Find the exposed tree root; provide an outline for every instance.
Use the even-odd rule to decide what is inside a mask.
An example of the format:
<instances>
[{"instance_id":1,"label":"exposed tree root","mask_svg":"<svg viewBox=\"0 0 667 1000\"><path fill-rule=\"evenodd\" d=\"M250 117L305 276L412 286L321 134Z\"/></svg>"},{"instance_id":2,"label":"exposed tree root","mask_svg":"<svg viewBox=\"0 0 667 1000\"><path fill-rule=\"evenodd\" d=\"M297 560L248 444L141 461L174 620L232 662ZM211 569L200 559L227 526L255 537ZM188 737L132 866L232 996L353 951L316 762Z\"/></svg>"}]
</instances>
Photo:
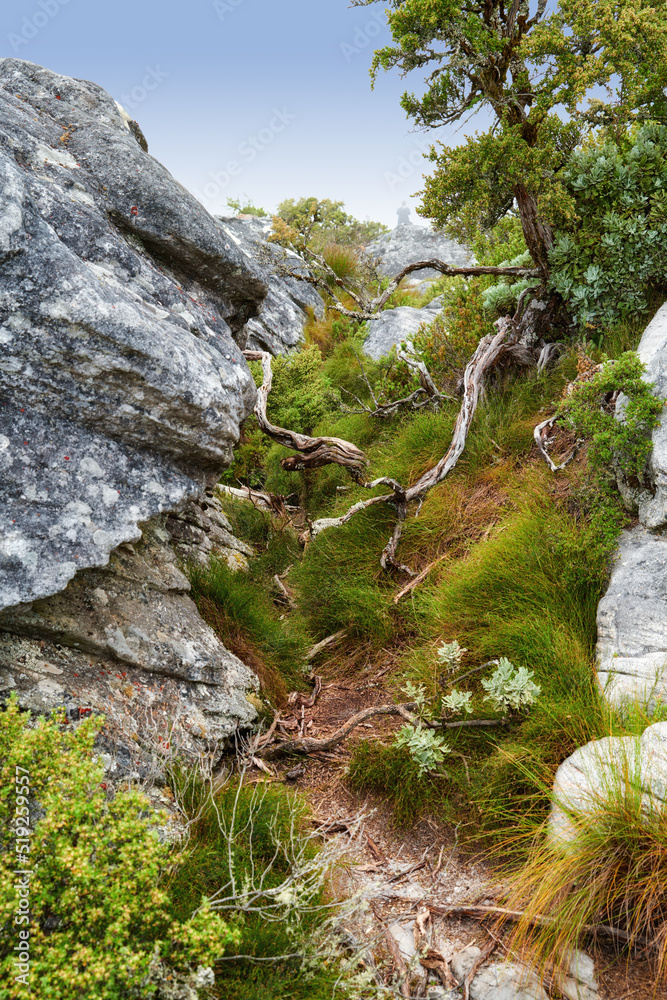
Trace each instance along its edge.
<instances>
[{"instance_id":1,"label":"exposed tree root","mask_svg":"<svg viewBox=\"0 0 667 1000\"><path fill-rule=\"evenodd\" d=\"M328 737L317 739L313 737L302 737L295 739L290 739L270 745L264 740L261 748L254 751L256 756L269 760L292 754L304 755L326 751L342 743L355 728L367 720L375 716L386 715L400 716L413 725L418 724L418 720L412 713L417 707L416 703L404 703L369 707L355 714L334 733ZM454 722L435 722L425 721L423 725L433 729L450 729L498 726L506 724L507 718L479 719Z\"/></svg>"},{"instance_id":2,"label":"exposed tree root","mask_svg":"<svg viewBox=\"0 0 667 1000\"><path fill-rule=\"evenodd\" d=\"M366 466L366 458L363 452L352 443L339 438L325 437L312 438L272 424L267 417L267 403L272 385L271 355L267 352L245 351L244 356L249 360L261 360L264 378L262 386L258 390L257 402L254 411L261 430L278 443L297 452L298 456L291 456L282 460L281 466L289 471L317 468L329 464L335 464L360 472Z\"/></svg>"},{"instance_id":3,"label":"exposed tree root","mask_svg":"<svg viewBox=\"0 0 667 1000\"><path fill-rule=\"evenodd\" d=\"M450 916L464 916L479 920L495 916L499 918L501 922L509 921L516 922L526 919L531 926L548 926L554 923L555 918L542 915L529 916L525 911L517 911L495 906L467 905L455 905L444 907L433 904L427 904L429 910L433 915L445 917ZM579 929L581 933L590 936L602 936L610 938L624 944L634 943L642 947L647 945L646 941L618 928L602 924L583 924Z\"/></svg>"},{"instance_id":4,"label":"exposed tree root","mask_svg":"<svg viewBox=\"0 0 667 1000\"><path fill-rule=\"evenodd\" d=\"M413 704L405 705L388 704L388 705L370 707L361 711L353 716L331 736L323 739L318 739L311 737L306 737L294 740L286 740L280 743L262 747L261 750L256 751L257 756L268 760L272 760L288 754L306 754L328 750L338 745L359 725L366 720L378 715L396 715L407 717L409 721L414 721L408 710L417 706Z\"/></svg>"},{"instance_id":5,"label":"exposed tree root","mask_svg":"<svg viewBox=\"0 0 667 1000\"><path fill-rule=\"evenodd\" d=\"M563 470L575 457L580 447L580 443L578 440L563 462L557 465L552 460L547 450L548 440L548 433L559 418L557 414L543 421L536 426L534 430L534 438L540 453L544 458L553 473Z\"/></svg>"}]
</instances>

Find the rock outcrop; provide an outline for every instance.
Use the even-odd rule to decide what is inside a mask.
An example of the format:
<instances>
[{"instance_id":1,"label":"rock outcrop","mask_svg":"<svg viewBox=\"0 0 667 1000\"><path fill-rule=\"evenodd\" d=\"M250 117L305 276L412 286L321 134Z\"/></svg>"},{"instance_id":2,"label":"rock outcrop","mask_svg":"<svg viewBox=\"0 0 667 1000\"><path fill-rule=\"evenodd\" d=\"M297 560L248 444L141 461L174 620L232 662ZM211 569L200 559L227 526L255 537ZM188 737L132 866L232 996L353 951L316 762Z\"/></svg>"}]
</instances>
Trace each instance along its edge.
<instances>
[{"instance_id":1,"label":"rock outcrop","mask_svg":"<svg viewBox=\"0 0 667 1000\"><path fill-rule=\"evenodd\" d=\"M413 337L425 324L430 324L436 317L442 305L441 298L432 300L425 308L416 308L408 306L402 306L392 309L387 309L380 313L377 318L368 322L368 333L363 346L364 352L372 358L376 360L388 354L393 346Z\"/></svg>"},{"instance_id":2,"label":"rock outcrop","mask_svg":"<svg viewBox=\"0 0 667 1000\"><path fill-rule=\"evenodd\" d=\"M421 260L438 259L455 266L463 266L470 262L470 254L466 248L429 228L408 223L397 227L390 232L379 237L365 248L372 257L380 259L379 269L382 274L392 277L399 273L405 266ZM411 273L410 277L419 279L440 277L440 273L432 269L422 269Z\"/></svg>"},{"instance_id":3,"label":"rock outcrop","mask_svg":"<svg viewBox=\"0 0 667 1000\"><path fill-rule=\"evenodd\" d=\"M653 449L647 476L652 489L637 492L625 486L624 491L629 503L638 510L640 524L622 534L608 589L598 608L598 678L607 698L614 704L637 700L646 704L652 712L658 700L667 699L667 533L667 409L653 435ZM655 392L667 401L667 304L662 306L644 332L637 352L647 367L646 379L655 384Z\"/></svg>"},{"instance_id":4,"label":"rock outcrop","mask_svg":"<svg viewBox=\"0 0 667 1000\"><path fill-rule=\"evenodd\" d=\"M286 252L266 241L272 226L271 220L254 216L236 216L232 217L222 217L218 220L224 232L259 269L268 286L268 293L258 316L250 319L244 328L245 343L248 349L267 351L274 355L285 353L300 346L304 340L304 328L308 319L307 308L320 318L324 315L324 302L309 282L281 275L278 269L279 264L289 267L299 274L306 270L304 262L295 254Z\"/></svg>"},{"instance_id":5,"label":"rock outcrop","mask_svg":"<svg viewBox=\"0 0 667 1000\"><path fill-rule=\"evenodd\" d=\"M591 742L578 749L560 765L554 780L554 803L550 817L550 833L556 841L566 844L576 837L577 827L572 818L573 813L584 820L604 812L604 802L617 800L625 794L640 795L645 808L656 813L664 809L667 802L667 723L663 722L648 727L640 737L608 737Z\"/></svg>"},{"instance_id":6,"label":"rock outcrop","mask_svg":"<svg viewBox=\"0 0 667 1000\"><path fill-rule=\"evenodd\" d=\"M227 652L185 595L187 581L176 567L163 517L201 496L229 462L242 423L254 405L256 390L237 341L267 295L265 276L205 210L148 152L140 130L102 88L14 59L2 59L0 65L0 608L3 690L16 689L23 704L43 710L59 703L108 707L119 726L126 709L132 725L140 716L138 690L152 708L166 697L188 727L218 738L254 715L242 692L255 683L247 668ZM117 674L121 693L110 695Z\"/></svg>"},{"instance_id":7,"label":"rock outcrop","mask_svg":"<svg viewBox=\"0 0 667 1000\"><path fill-rule=\"evenodd\" d=\"M191 586L179 568L170 545L171 537L159 517L143 527L143 537L137 544L125 543L112 552L108 565L78 573L64 591L52 597L4 612L0 624L0 692L17 691L22 707L42 713L62 704L76 721L84 710L98 710L107 716L106 730L117 736L116 743L128 747L136 734L144 745L165 740L188 746L208 745L229 734L239 724L249 723L256 713L243 694L258 684L248 668L227 650L201 618L187 593Z\"/></svg>"}]
</instances>

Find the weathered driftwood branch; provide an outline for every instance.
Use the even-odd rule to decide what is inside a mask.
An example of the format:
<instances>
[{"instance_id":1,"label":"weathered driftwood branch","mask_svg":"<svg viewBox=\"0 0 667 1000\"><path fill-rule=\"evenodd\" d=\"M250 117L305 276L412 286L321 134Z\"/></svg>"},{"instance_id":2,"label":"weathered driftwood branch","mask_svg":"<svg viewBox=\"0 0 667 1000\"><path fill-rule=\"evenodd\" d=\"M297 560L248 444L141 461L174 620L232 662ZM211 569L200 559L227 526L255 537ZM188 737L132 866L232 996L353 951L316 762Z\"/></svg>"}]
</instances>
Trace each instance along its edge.
<instances>
[{"instance_id":1,"label":"weathered driftwood branch","mask_svg":"<svg viewBox=\"0 0 667 1000\"><path fill-rule=\"evenodd\" d=\"M501 267L474 265L459 267L450 265L438 259L431 259L418 261L406 266L400 273L393 278L385 290L370 300L350 287L349 284L340 279L326 262L323 256L314 252L305 246L300 251L308 262L316 264L324 274L299 271L283 264L280 272L282 276L294 278L308 283L322 290L330 298L329 307L340 314L358 321L367 321L375 318L405 277L415 271L426 269L438 270L444 276L474 277L486 275L522 278L531 277L538 279L542 273L538 269L507 266ZM342 289L354 302L358 308L350 309L343 305L338 298L332 296L332 288Z\"/></svg>"},{"instance_id":2,"label":"weathered driftwood branch","mask_svg":"<svg viewBox=\"0 0 667 1000\"><path fill-rule=\"evenodd\" d=\"M547 450L548 438L548 433L560 417L555 415L539 423L534 430L534 438L539 451L544 458L552 472L555 473L565 468L575 457L579 449L580 443L578 440L561 464L556 465L551 458Z\"/></svg>"},{"instance_id":3,"label":"weathered driftwood branch","mask_svg":"<svg viewBox=\"0 0 667 1000\"><path fill-rule=\"evenodd\" d=\"M412 713L417 707L416 703L377 705L363 710L353 716L329 737L318 739L311 737L301 737L284 741L270 745L266 745L255 751L257 756L269 760L291 754L310 754L328 750L342 743L355 728L370 718L381 715L400 716L413 725L419 725L419 720ZM480 719L455 722L433 722L425 721L423 725L433 729L450 729L483 727L503 725L508 721L505 717L498 719Z\"/></svg>"},{"instance_id":4,"label":"weathered driftwood branch","mask_svg":"<svg viewBox=\"0 0 667 1000\"><path fill-rule=\"evenodd\" d=\"M525 911L510 910L502 907L475 905L454 905L445 907L434 904L426 903L430 912L435 915L443 917L454 916L464 916L479 920L495 916L502 921L518 922L525 919L532 926L548 926L554 923L555 918L542 915L529 916ZM645 946L649 943L644 938L640 938L613 926L601 924L585 924L578 927L581 933L587 935L599 935L611 938L623 944L634 943L640 946Z\"/></svg>"},{"instance_id":5,"label":"weathered driftwood branch","mask_svg":"<svg viewBox=\"0 0 667 1000\"><path fill-rule=\"evenodd\" d=\"M469 430L476 411L483 388L486 373L506 357L524 363L535 362L531 353L519 343L519 329L512 318L504 317L496 322L497 331L482 339L465 369L463 383L463 401L453 429L452 439L449 449L439 462L425 473L412 486L405 488L386 476L364 484L365 488L373 488L378 485L391 485L393 495L385 495L358 502L351 506L346 513L336 518L321 518L310 525L311 537L329 528L342 526L358 513L376 503L391 503L397 508L398 523L381 556L381 565L386 569L391 566L415 575L408 568L397 562L396 553L408 507L412 501L422 501L425 494L444 479L455 466L464 450Z\"/></svg>"},{"instance_id":6,"label":"weathered driftwood branch","mask_svg":"<svg viewBox=\"0 0 667 1000\"><path fill-rule=\"evenodd\" d=\"M308 754L330 749L340 744L355 728L368 719L380 715L397 715L403 717L409 716L409 709L417 707L413 702L405 705L390 704L371 707L363 710L353 716L331 736L321 739L308 737L290 740L264 747L256 751L256 755L268 760L272 760L288 754Z\"/></svg>"},{"instance_id":7,"label":"weathered driftwood branch","mask_svg":"<svg viewBox=\"0 0 667 1000\"><path fill-rule=\"evenodd\" d=\"M268 513L275 513L286 517L291 513L296 513L299 509L298 507L287 505L284 497L274 494L260 492L247 487L240 488L232 487L222 484L218 484L217 489L226 495L251 502L254 506Z\"/></svg>"},{"instance_id":8,"label":"weathered driftwood branch","mask_svg":"<svg viewBox=\"0 0 667 1000\"><path fill-rule=\"evenodd\" d=\"M365 468L366 458L363 452L352 443L341 439L330 437L321 437L313 438L272 424L267 415L267 404L272 385L271 355L267 352L245 351L244 356L249 360L261 360L263 375L263 384L258 390L257 401L254 412L261 430L278 443L297 452L298 456L291 456L282 460L281 466L289 471L316 468L329 464L336 464L358 472Z\"/></svg>"},{"instance_id":9,"label":"weathered driftwood branch","mask_svg":"<svg viewBox=\"0 0 667 1000\"><path fill-rule=\"evenodd\" d=\"M419 357L412 342L406 341L406 349L399 349L397 353L397 357L416 373L422 389L433 402L437 406L444 397L442 396L434 382L425 364Z\"/></svg>"}]
</instances>

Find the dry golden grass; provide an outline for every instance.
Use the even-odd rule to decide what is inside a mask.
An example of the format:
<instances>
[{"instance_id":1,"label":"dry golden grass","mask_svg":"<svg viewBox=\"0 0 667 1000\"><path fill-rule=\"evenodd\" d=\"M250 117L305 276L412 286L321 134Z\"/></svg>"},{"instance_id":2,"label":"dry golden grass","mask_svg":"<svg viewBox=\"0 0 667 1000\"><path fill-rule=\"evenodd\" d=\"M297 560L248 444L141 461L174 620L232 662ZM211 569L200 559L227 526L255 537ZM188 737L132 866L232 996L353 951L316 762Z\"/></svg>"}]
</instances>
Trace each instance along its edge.
<instances>
[{"instance_id":1,"label":"dry golden grass","mask_svg":"<svg viewBox=\"0 0 667 1000\"><path fill-rule=\"evenodd\" d=\"M667 980L667 809L642 791L638 755L631 752L620 755L616 768L581 810L565 809L573 834L566 842L557 840L545 825L536 838L525 866L514 878L508 908L525 911L526 916L513 930L512 945L528 952L539 967L557 966L573 948L582 946L590 937L590 925L607 925L628 935L628 956L639 953L649 958L654 970L657 995L663 996Z\"/></svg>"}]
</instances>

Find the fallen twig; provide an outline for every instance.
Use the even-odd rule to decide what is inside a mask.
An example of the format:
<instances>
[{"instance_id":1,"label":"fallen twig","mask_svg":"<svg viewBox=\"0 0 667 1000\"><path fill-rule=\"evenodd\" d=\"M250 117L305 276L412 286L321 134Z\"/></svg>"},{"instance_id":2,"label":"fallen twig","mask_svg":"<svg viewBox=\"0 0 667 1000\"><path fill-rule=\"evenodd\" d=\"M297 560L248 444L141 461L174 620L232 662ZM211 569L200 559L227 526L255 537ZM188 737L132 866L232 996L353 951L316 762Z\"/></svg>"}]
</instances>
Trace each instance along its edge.
<instances>
[{"instance_id":1,"label":"fallen twig","mask_svg":"<svg viewBox=\"0 0 667 1000\"><path fill-rule=\"evenodd\" d=\"M431 563L397 593L392 600L395 605L405 596L418 586L426 577L431 571L436 566L450 555L446 552Z\"/></svg>"},{"instance_id":2,"label":"fallen twig","mask_svg":"<svg viewBox=\"0 0 667 1000\"><path fill-rule=\"evenodd\" d=\"M548 926L554 923L556 918L540 915L529 916L525 911L517 911L500 907L473 905L453 905L449 907L444 907L433 904L427 904L430 912L440 916L464 916L478 920L482 920L489 916L496 916L503 920L515 922L525 919L530 925L539 926ZM626 944L631 942L645 947L648 943L645 939L634 936L623 930L602 924L587 924L579 926L580 931L587 935L602 935Z\"/></svg>"},{"instance_id":3,"label":"fallen twig","mask_svg":"<svg viewBox=\"0 0 667 1000\"><path fill-rule=\"evenodd\" d=\"M539 423L534 430L534 438L539 451L544 458L552 472L555 473L562 470L573 460L577 453L580 445L580 441L577 441L566 458L558 466L554 463L547 451L547 436L546 432L552 428L555 422L559 419L559 415L555 415Z\"/></svg>"},{"instance_id":4,"label":"fallen twig","mask_svg":"<svg viewBox=\"0 0 667 1000\"><path fill-rule=\"evenodd\" d=\"M343 629L327 637L316 644L306 653L305 660L308 662L312 661L318 654L344 637L347 633L347 629Z\"/></svg>"}]
</instances>

